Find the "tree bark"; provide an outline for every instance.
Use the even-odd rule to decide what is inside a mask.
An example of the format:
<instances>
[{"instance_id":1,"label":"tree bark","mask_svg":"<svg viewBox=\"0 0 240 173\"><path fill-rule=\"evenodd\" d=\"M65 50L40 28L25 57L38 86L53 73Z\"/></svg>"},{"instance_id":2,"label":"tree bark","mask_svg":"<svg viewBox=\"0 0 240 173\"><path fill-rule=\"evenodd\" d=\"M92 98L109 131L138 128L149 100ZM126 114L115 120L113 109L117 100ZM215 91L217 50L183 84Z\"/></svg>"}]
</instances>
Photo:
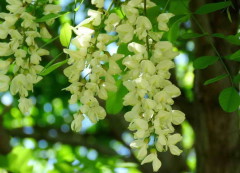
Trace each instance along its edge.
<instances>
[{"instance_id":1,"label":"tree bark","mask_svg":"<svg viewBox=\"0 0 240 173\"><path fill-rule=\"evenodd\" d=\"M5 107L5 110L4 108L0 115L0 154L6 155L7 154L11 151L12 147L10 145L10 137L7 132L3 125L3 117L5 113L9 111L9 107Z\"/></svg>"},{"instance_id":2,"label":"tree bark","mask_svg":"<svg viewBox=\"0 0 240 173\"><path fill-rule=\"evenodd\" d=\"M195 85L194 89L195 95L194 108L197 113L190 122L194 129L196 138L195 143L195 147L197 158L197 173L240 173L240 157L239 122L239 117L236 112L230 113L224 112L220 107L218 101L218 95L223 89L232 86L228 78L207 86L203 85L204 81L222 74L227 73L219 60L217 63L203 70L199 70L195 71ZM195 18L200 24L204 28L205 32L211 33L222 33L226 35L231 35L236 34L238 27L238 11L231 10L233 22L231 23L227 17L226 9L206 15L196 15ZM221 56L224 56L232 53L237 48L221 39L217 39L206 37L195 39L195 54L196 58L202 56L216 56L216 53L209 42L212 42ZM220 0L192 0L190 5L193 12L195 10L206 3L221 2ZM236 74L239 69L239 64L225 61L231 74ZM192 26L194 31L199 33L203 32L199 28L195 20L192 20Z\"/></svg>"}]
</instances>

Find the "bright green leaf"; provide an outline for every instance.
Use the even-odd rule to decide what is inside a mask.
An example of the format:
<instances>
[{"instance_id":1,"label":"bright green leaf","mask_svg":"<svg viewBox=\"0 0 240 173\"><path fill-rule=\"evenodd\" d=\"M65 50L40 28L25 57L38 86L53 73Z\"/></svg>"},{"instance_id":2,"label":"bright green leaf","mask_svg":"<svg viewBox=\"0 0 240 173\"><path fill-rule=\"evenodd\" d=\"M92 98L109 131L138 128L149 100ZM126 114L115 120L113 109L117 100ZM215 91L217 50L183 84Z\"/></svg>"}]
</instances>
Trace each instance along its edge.
<instances>
[{"instance_id":1,"label":"bright green leaf","mask_svg":"<svg viewBox=\"0 0 240 173\"><path fill-rule=\"evenodd\" d=\"M57 151L56 153L56 157L59 161L63 161L72 162L74 159L74 155L72 151L72 148L66 145L62 145Z\"/></svg>"},{"instance_id":2,"label":"bright green leaf","mask_svg":"<svg viewBox=\"0 0 240 173\"><path fill-rule=\"evenodd\" d=\"M55 169L59 171L60 172L73 172L73 167L69 164L65 162L61 162L56 164L55 165Z\"/></svg>"},{"instance_id":3,"label":"bright green leaf","mask_svg":"<svg viewBox=\"0 0 240 173\"><path fill-rule=\"evenodd\" d=\"M224 1L226 2L209 3L202 6L194 12L197 14L206 14L220 10L230 6L231 4L231 2L229 1Z\"/></svg>"},{"instance_id":4,"label":"bright green leaf","mask_svg":"<svg viewBox=\"0 0 240 173\"><path fill-rule=\"evenodd\" d=\"M59 62L52 65L46 69L42 71L39 75L44 76L48 75L50 73L63 65L67 63L68 60L64 60L64 61Z\"/></svg>"},{"instance_id":5,"label":"bright green leaf","mask_svg":"<svg viewBox=\"0 0 240 173\"><path fill-rule=\"evenodd\" d=\"M124 14L122 10L120 9L122 8L116 7L112 9L109 13L115 13L121 18L119 19L123 19L124 18Z\"/></svg>"},{"instance_id":6,"label":"bright green leaf","mask_svg":"<svg viewBox=\"0 0 240 173\"><path fill-rule=\"evenodd\" d=\"M72 35L72 31L71 26L69 23L65 23L61 29L60 32L60 40L61 44L65 47L68 47L70 43Z\"/></svg>"},{"instance_id":7,"label":"bright green leaf","mask_svg":"<svg viewBox=\"0 0 240 173\"><path fill-rule=\"evenodd\" d=\"M240 61L240 50L239 50L234 53L230 55L228 59L236 61Z\"/></svg>"},{"instance_id":8,"label":"bright green leaf","mask_svg":"<svg viewBox=\"0 0 240 173\"><path fill-rule=\"evenodd\" d=\"M238 92L235 88L231 87L227 88L221 91L220 95L219 96L219 102L223 110L227 112L232 112L236 111L239 107L240 103L240 97Z\"/></svg>"},{"instance_id":9,"label":"bright green leaf","mask_svg":"<svg viewBox=\"0 0 240 173\"><path fill-rule=\"evenodd\" d=\"M32 172L32 168L34 168L30 165L28 165L29 160L32 158L32 154L33 154L31 150L24 148L21 146L16 146L18 147L14 147L13 151L9 154L8 155L7 157L9 165L9 170L11 170L11 172L20 172L18 173Z\"/></svg>"},{"instance_id":10,"label":"bright green leaf","mask_svg":"<svg viewBox=\"0 0 240 173\"><path fill-rule=\"evenodd\" d=\"M208 85L214 83L223 79L227 77L229 75L225 74L221 74L223 75L220 75L216 77L210 79L204 82L204 85Z\"/></svg>"},{"instance_id":11,"label":"bright green leaf","mask_svg":"<svg viewBox=\"0 0 240 173\"><path fill-rule=\"evenodd\" d=\"M115 114L119 113L122 110L123 106L123 98L126 94L128 92L124 85L123 85L121 80L119 80L117 81L117 85L118 89L117 92L108 92L108 98L106 102L106 109L107 113L111 114Z\"/></svg>"},{"instance_id":12,"label":"bright green leaf","mask_svg":"<svg viewBox=\"0 0 240 173\"><path fill-rule=\"evenodd\" d=\"M210 65L214 64L218 59L218 57L216 56L202 56L204 57L200 57L193 61L193 65L195 69L202 69L206 68Z\"/></svg>"},{"instance_id":13,"label":"bright green leaf","mask_svg":"<svg viewBox=\"0 0 240 173\"><path fill-rule=\"evenodd\" d=\"M39 19L36 19L35 22L46 22L48 20L57 18L65 14L70 13L68 12L62 11L64 12L60 12L56 14L51 13L51 14L46 15Z\"/></svg>"}]
</instances>

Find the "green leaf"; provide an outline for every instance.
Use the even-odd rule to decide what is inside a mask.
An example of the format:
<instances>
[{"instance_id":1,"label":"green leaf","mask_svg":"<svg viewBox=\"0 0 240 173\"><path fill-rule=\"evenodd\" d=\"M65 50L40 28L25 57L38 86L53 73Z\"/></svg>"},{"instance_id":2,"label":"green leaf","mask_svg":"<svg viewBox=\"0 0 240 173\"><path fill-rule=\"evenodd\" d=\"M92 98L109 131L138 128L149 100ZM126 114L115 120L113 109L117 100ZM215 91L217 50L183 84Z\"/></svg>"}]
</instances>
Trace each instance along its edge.
<instances>
[{"instance_id":1,"label":"green leaf","mask_svg":"<svg viewBox=\"0 0 240 173\"><path fill-rule=\"evenodd\" d=\"M65 64L66 64L68 60L67 59L65 60L54 64L42 71L39 75L44 76L45 76L49 74L53 71Z\"/></svg>"},{"instance_id":2,"label":"green leaf","mask_svg":"<svg viewBox=\"0 0 240 173\"><path fill-rule=\"evenodd\" d=\"M182 36L183 39L190 39L202 37L208 35L206 34L192 33L184 33Z\"/></svg>"},{"instance_id":3,"label":"green leaf","mask_svg":"<svg viewBox=\"0 0 240 173\"><path fill-rule=\"evenodd\" d=\"M195 11L196 14L206 14L220 10L230 6L231 4L231 2L229 1L225 1L225 2L209 3L202 6Z\"/></svg>"},{"instance_id":4,"label":"green leaf","mask_svg":"<svg viewBox=\"0 0 240 173\"><path fill-rule=\"evenodd\" d=\"M186 14L189 13L189 9L185 7L187 6L188 6L188 5L190 1L188 0L167 0L170 2L169 5L169 11L175 14L176 15ZM162 0L158 0L158 2L159 4L159 1L163 1Z\"/></svg>"},{"instance_id":5,"label":"green leaf","mask_svg":"<svg viewBox=\"0 0 240 173\"><path fill-rule=\"evenodd\" d=\"M118 88L117 92L108 92L108 99L106 101L106 109L107 113L112 114L116 114L120 112L122 110L123 106L123 98L126 94L128 91L124 85L122 84L122 80L118 80L117 82L117 86Z\"/></svg>"},{"instance_id":6,"label":"green leaf","mask_svg":"<svg viewBox=\"0 0 240 173\"><path fill-rule=\"evenodd\" d=\"M204 82L204 85L208 85L214 83L227 77L229 75L225 74L221 74L223 75L220 75L216 77L210 79Z\"/></svg>"},{"instance_id":7,"label":"green leaf","mask_svg":"<svg viewBox=\"0 0 240 173\"><path fill-rule=\"evenodd\" d=\"M240 103L240 97L238 92L235 88L231 87L230 87L228 88L227 88L221 91L220 95L219 96L219 101L220 105L224 111L228 112L232 112L236 111L239 107Z\"/></svg>"},{"instance_id":8,"label":"green leaf","mask_svg":"<svg viewBox=\"0 0 240 173\"><path fill-rule=\"evenodd\" d=\"M189 15L177 15L173 17L172 17L169 22L169 28L170 28L168 32L168 40L171 42L175 42L179 36L180 30L180 24L188 20L189 19Z\"/></svg>"},{"instance_id":9,"label":"green leaf","mask_svg":"<svg viewBox=\"0 0 240 173\"><path fill-rule=\"evenodd\" d=\"M0 155L0 168L7 168L8 166L8 161L6 156L4 155ZM1 172L1 171L0 170L0 172Z\"/></svg>"},{"instance_id":10,"label":"green leaf","mask_svg":"<svg viewBox=\"0 0 240 173\"><path fill-rule=\"evenodd\" d=\"M62 145L56 152L56 156L54 156L58 159L57 160L61 162L62 161L72 162L74 159L74 155L71 147L66 145Z\"/></svg>"},{"instance_id":11,"label":"green leaf","mask_svg":"<svg viewBox=\"0 0 240 173\"><path fill-rule=\"evenodd\" d=\"M56 37L50 40L41 46L40 48L44 48L46 46L50 44L59 38L59 36L56 36Z\"/></svg>"},{"instance_id":12,"label":"green leaf","mask_svg":"<svg viewBox=\"0 0 240 173\"><path fill-rule=\"evenodd\" d=\"M72 165L71 165L66 162L61 162L54 165L54 166L57 171L58 169L58 172L73 172L73 169Z\"/></svg>"},{"instance_id":13,"label":"green leaf","mask_svg":"<svg viewBox=\"0 0 240 173\"><path fill-rule=\"evenodd\" d=\"M227 15L230 22L232 23L232 19L231 14L229 10L229 8L227 8Z\"/></svg>"},{"instance_id":14,"label":"green leaf","mask_svg":"<svg viewBox=\"0 0 240 173\"><path fill-rule=\"evenodd\" d=\"M72 35L72 31L71 26L69 23L65 23L62 27L60 31L60 41L62 45L62 46L67 47L69 46L71 39Z\"/></svg>"},{"instance_id":15,"label":"green leaf","mask_svg":"<svg viewBox=\"0 0 240 173\"><path fill-rule=\"evenodd\" d=\"M232 44L240 46L240 38L239 40L240 33L239 33L235 35L230 35L226 36L220 33L216 33L211 35L214 37L216 37L221 38L227 41Z\"/></svg>"},{"instance_id":16,"label":"green leaf","mask_svg":"<svg viewBox=\"0 0 240 173\"><path fill-rule=\"evenodd\" d=\"M228 60L229 58L229 60L240 61L240 50L237 51L229 56Z\"/></svg>"},{"instance_id":17,"label":"green leaf","mask_svg":"<svg viewBox=\"0 0 240 173\"><path fill-rule=\"evenodd\" d=\"M151 21L152 25L158 24L157 23L157 18L160 13L161 9L160 10L160 6L155 6L153 7L152 7L148 9L147 10L147 16L150 21Z\"/></svg>"},{"instance_id":18,"label":"green leaf","mask_svg":"<svg viewBox=\"0 0 240 173\"><path fill-rule=\"evenodd\" d=\"M124 17L124 15L121 9L122 8L116 7L112 9L109 13L111 14L112 13L116 13L120 18L121 19L125 18Z\"/></svg>"},{"instance_id":19,"label":"green leaf","mask_svg":"<svg viewBox=\"0 0 240 173\"><path fill-rule=\"evenodd\" d=\"M62 11L64 12L60 12L56 14L52 13L42 17L43 18L37 19L36 18L35 22L46 22L48 20L57 18L65 14L66 14L70 13L68 12Z\"/></svg>"},{"instance_id":20,"label":"green leaf","mask_svg":"<svg viewBox=\"0 0 240 173\"><path fill-rule=\"evenodd\" d=\"M122 54L126 56L131 55L133 55L133 53L128 50L128 44L124 43L121 43L118 48L117 52L118 54ZM122 64L123 59L121 59L117 61L118 64L122 71L123 70L124 72L124 69L127 67Z\"/></svg>"},{"instance_id":21,"label":"green leaf","mask_svg":"<svg viewBox=\"0 0 240 173\"><path fill-rule=\"evenodd\" d=\"M168 0L160 0L162 1L156 0L150 0L153 2L156 4L157 4L162 7L162 8L166 6Z\"/></svg>"},{"instance_id":22,"label":"green leaf","mask_svg":"<svg viewBox=\"0 0 240 173\"><path fill-rule=\"evenodd\" d=\"M218 57L216 56L202 56L204 57L200 57L193 61L193 67L196 69L202 69L206 68L210 65L214 64L218 59Z\"/></svg>"},{"instance_id":23,"label":"green leaf","mask_svg":"<svg viewBox=\"0 0 240 173\"><path fill-rule=\"evenodd\" d=\"M124 43L121 43L118 48L117 53L119 54L123 54L127 56L128 55L133 55L133 53L128 50L128 44Z\"/></svg>"},{"instance_id":24,"label":"green leaf","mask_svg":"<svg viewBox=\"0 0 240 173\"><path fill-rule=\"evenodd\" d=\"M14 147L12 152L8 154L7 158L8 160L9 166L9 170L12 172L24 173L25 172L32 172L33 167L32 165L28 165L29 160L33 157L33 153L30 149L26 149L21 146L17 146L15 147Z\"/></svg>"},{"instance_id":25,"label":"green leaf","mask_svg":"<svg viewBox=\"0 0 240 173\"><path fill-rule=\"evenodd\" d=\"M240 82L240 74L238 74L234 76L233 81L234 83L238 85Z\"/></svg>"}]
</instances>

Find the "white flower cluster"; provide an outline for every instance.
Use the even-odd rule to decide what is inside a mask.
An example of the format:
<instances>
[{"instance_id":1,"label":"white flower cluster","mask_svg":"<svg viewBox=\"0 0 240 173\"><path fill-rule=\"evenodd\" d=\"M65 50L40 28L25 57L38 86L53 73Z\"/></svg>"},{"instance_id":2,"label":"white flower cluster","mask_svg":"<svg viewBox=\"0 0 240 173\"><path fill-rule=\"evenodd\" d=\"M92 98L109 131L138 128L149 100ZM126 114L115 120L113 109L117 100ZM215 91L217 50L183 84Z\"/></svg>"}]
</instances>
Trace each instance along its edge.
<instances>
[{"instance_id":1,"label":"white flower cluster","mask_svg":"<svg viewBox=\"0 0 240 173\"><path fill-rule=\"evenodd\" d=\"M131 144L132 148L136 149L136 155L139 160L142 160L142 164L152 162L154 171L157 171L161 166L161 162L157 156L157 151L161 152L165 151L169 148L170 152L174 155L178 155L182 152L176 145L182 138L180 134L174 134L174 129L173 125L179 125L184 121L185 115L181 112L177 110L172 110L173 98L180 96L180 90L169 81L170 75L169 70L174 67L173 59L178 53L174 52L172 44L167 41L160 41L164 31L168 31L167 23L173 15L169 13L162 13L155 19L158 23L158 31L154 33L151 21L146 16L146 9L156 5L149 0L145 3L141 0L131 0L124 3L121 7L124 18L122 19L115 13L104 12L101 8L97 11L89 9L88 13L89 17L77 26L72 28L77 36L71 41L76 50L66 49L63 51L71 56L68 61L69 66L63 72L68 78L71 85L65 89L72 93L70 103L77 103L79 100L82 104L78 113L74 114L74 119L72 123L72 129L76 131L80 131L85 114L93 123L106 117L106 111L100 106L97 98L104 100L108 98L107 91L116 91L114 75L122 76L123 83L129 92L124 98L124 105L128 106L132 106L132 110L125 114L126 121L130 122L129 129L134 132L134 140ZM106 50L106 46L112 41L116 41L116 37L119 44L124 43L128 43L128 49L133 55L124 56L119 54L110 55ZM103 0L91 0L96 7L103 8ZM123 58L122 65L127 66L123 74L116 61ZM154 146L149 146L150 137L154 137ZM104 25L106 33L99 33ZM116 32L117 36L108 35L109 32ZM89 74L83 74L85 69L89 69Z\"/></svg>"},{"instance_id":2,"label":"white flower cluster","mask_svg":"<svg viewBox=\"0 0 240 173\"><path fill-rule=\"evenodd\" d=\"M171 43L167 41L161 41L161 38L164 32L169 30L167 23L174 14L168 13L162 13L155 19L158 23L158 31L154 32L152 28L152 23L146 16L145 9L156 6L151 1L147 1L147 4L144 4L143 0L131 0L120 7L125 15L125 20L122 20L120 25L118 26L119 20L116 14L112 13L105 22L107 31L111 31L113 27L117 25L116 30L119 37L119 42L128 43L128 50L134 54L124 58L122 62L127 68L127 73L123 76L124 84L129 91L129 92L124 98L124 105L129 105L133 107L131 111L127 112L125 116L126 121L130 122L129 129L134 132L134 140L130 146L136 150L136 155L138 159L142 160L142 164L152 162L154 171L158 171L161 166L161 163L157 156L157 151L162 152L168 149L174 155L180 155L181 151L176 145L182 138L180 134L174 134L174 129L173 125L179 125L185 120L185 114L177 110L172 110L173 100L176 97L180 95L180 90L169 81L170 75L169 70L175 66L172 60L178 53L173 51L173 47ZM150 138L154 137L154 145L149 147ZM135 36L139 39L134 39ZM137 40L137 42L132 41Z\"/></svg>"},{"instance_id":3,"label":"white flower cluster","mask_svg":"<svg viewBox=\"0 0 240 173\"><path fill-rule=\"evenodd\" d=\"M178 125L184 122L185 116L182 112L172 109L171 105L174 103L173 98L180 95L180 90L169 81L170 75L169 70L175 66L172 60L176 55L176 52L174 52L171 43L164 41L159 41L153 44L152 55L150 59L148 59L145 46L134 42L128 44L128 49L135 54L127 57L123 60L123 64L129 69L124 78L124 84L129 91L129 92L124 98L124 105L128 105L133 106L132 110L126 113L125 116L126 121L130 122L129 129L134 132L134 140L131 144L131 147L137 149L137 159L143 160L142 164L149 162L153 162L153 167L154 171L157 171L161 165L156 156L156 152L154 151L148 155L148 144L152 135L153 135L155 148L160 152L165 151L169 148L171 153L174 155L178 155L182 152L175 144L181 140L181 134L173 134L174 130L173 124Z\"/></svg>"},{"instance_id":4,"label":"white flower cluster","mask_svg":"<svg viewBox=\"0 0 240 173\"><path fill-rule=\"evenodd\" d=\"M124 56L120 54L115 54L111 56L106 50L106 45L115 39L115 37L104 33L99 33L97 29L101 29L102 21L103 17L102 12L89 9L88 14L89 18L88 18L83 21L77 26L72 28L76 35L76 37L70 42L75 46L75 50L68 49L64 49L65 53L69 54L70 57L68 61L69 66L64 71L64 73L68 78L71 85L66 88L72 95L69 101L72 104L76 103L80 101L82 105L78 113L74 114L74 119L71 126L74 131L80 131L82 124L82 120L84 119L84 115L88 116L91 122L95 123L99 120L104 119L106 115L105 108L101 107L97 98L104 100L108 98L107 92L112 91L116 91L117 89L113 75L121 73L121 70L116 61L117 61ZM88 73L84 75L84 69L89 69ZM100 1L92 1L98 5Z\"/></svg>"},{"instance_id":5,"label":"white flower cluster","mask_svg":"<svg viewBox=\"0 0 240 173\"><path fill-rule=\"evenodd\" d=\"M5 40L0 43L0 57L2 57L2 60L0 60L0 92L6 92L10 87L10 91L12 95L18 94L20 98L19 101L19 108L22 113L27 113L32 105L31 99L27 98L29 96L29 92L33 90L33 85L40 81L41 77L37 75L43 68L40 64L41 58L42 56L49 55L48 51L39 47L35 42L35 38L45 38L49 39L51 36L48 31L44 24L40 25L35 22L34 10L30 11L29 10L31 6L36 6L35 1L29 0L7 0L8 5L6 7L9 13L0 13L0 18L4 20L4 22L0 24L0 39ZM44 14L57 13L61 10L60 6L52 4L52 0L49 0L49 4L41 4L44 8ZM10 69L9 71L11 65L13 68L13 75L12 79L10 78L11 74Z\"/></svg>"}]
</instances>

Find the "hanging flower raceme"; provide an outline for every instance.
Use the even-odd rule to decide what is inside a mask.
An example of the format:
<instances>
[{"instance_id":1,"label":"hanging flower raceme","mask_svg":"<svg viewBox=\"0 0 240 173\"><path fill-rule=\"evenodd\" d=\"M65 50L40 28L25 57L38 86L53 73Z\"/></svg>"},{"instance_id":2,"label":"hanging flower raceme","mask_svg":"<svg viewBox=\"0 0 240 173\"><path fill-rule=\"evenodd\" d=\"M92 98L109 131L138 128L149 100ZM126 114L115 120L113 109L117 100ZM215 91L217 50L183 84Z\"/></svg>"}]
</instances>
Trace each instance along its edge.
<instances>
[{"instance_id":1,"label":"hanging flower raceme","mask_svg":"<svg viewBox=\"0 0 240 173\"><path fill-rule=\"evenodd\" d=\"M72 95L69 101L72 104L76 103L80 101L82 105L80 108L78 113L74 116L74 120L72 123L72 129L79 132L81 125L75 125L78 123L80 124L84 118L75 118L80 117L86 116L94 123L105 118L106 114L105 110L99 103L98 99L105 100L107 99L109 91L115 92L117 89L113 75L120 74L121 70L116 62L124 56L120 54L115 54L111 56L109 53L106 53L106 47L111 41L115 39L114 36L102 33L103 34L97 33L94 29L100 26L103 17L102 12L89 9L88 13L89 17L71 30L75 32L76 36L71 43L75 46L75 50L67 49L64 50L65 53L69 54L70 57L68 61L69 66L64 71L64 73L68 78L71 85L65 89L70 91ZM117 19L109 20L108 28L113 29L119 21L118 17ZM89 28L84 25L89 25L93 27ZM93 1L99 6L98 5L97 1Z\"/></svg>"},{"instance_id":2,"label":"hanging flower raceme","mask_svg":"<svg viewBox=\"0 0 240 173\"><path fill-rule=\"evenodd\" d=\"M53 2L47 2L37 5L35 1L29 0L21 1L23 0L7 0L8 5L6 7L9 13L0 13L0 17L4 20L0 25L1 32L0 33L0 39L5 39L5 42L0 43L0 56L5 56L4 60L0 60L0 73L1 77L0 84L0 92L6 92L9 88L12 95L19 95L19 108L22 113L27 113L33 104L31 99L27 98L29 96L29 92L33 92L33 85L40 81L42 78L38 75L42 70L43 68L40 63L42 56L49 55L49 51L45 49L39 47L35 40L37 38L52 38L48 31L44 25L40 27L39 23L35 22L36 19L34 10L33 10L32 6L36 6L35 8L43 9L45 14L53 13L57 13L61 10L61 6L50 4ZM10 66L13 66L13 72L9 71Z\"/></svg>"},{"instance_id":3,"label":"hanging flower raceme","mask_svg":"<svg viewBox=\"0 0 240 173\"><path fill-rule=\"evenodd\" d=\"M176 97L180 95L180 90L169 81L170 75L169 69L174 68L173 58L177 56L177 52L173 51L173 47L171 43L167 41L161 41L162 31L168 31L167 23L173 15L169 13L162 13L155 19L158 23L158 27L159 31L155 32L152 29L152 25L149 19L145 16L144 12L141 16L141 11L143 10L142 1L132 0L127 5L123 5L122 9L126 16L125 20L117 28L120 42L128 43L128 50L133 53L133 55L129 55L122 60L123 64L128 68L123 78L125 87L127 88L129 92L124 98L123 104L126 105L132 106L132 110L126 113L125 116L126 121L130 122L129 129L134 132L134 141L132 142L131 147L136 149L136 155L138 159L143 160L142 164L152 162L154 171L156 171L162 166L157 156L157 151L161 152L165 151L169 148L170 152L174 155L178 155L182 152L176 145L181 139L181 134L174 134L174 125L179 125L184 121L185 115L181 112L176 110L172 110L173 100ZM154 137L154 146L149 146L150 137ZM135 34L141 42L132 42ZM149 0L147 5L155 6ZM130 32L127 34L127 28L130 28Z\"/></svg>"}]
</instances>

